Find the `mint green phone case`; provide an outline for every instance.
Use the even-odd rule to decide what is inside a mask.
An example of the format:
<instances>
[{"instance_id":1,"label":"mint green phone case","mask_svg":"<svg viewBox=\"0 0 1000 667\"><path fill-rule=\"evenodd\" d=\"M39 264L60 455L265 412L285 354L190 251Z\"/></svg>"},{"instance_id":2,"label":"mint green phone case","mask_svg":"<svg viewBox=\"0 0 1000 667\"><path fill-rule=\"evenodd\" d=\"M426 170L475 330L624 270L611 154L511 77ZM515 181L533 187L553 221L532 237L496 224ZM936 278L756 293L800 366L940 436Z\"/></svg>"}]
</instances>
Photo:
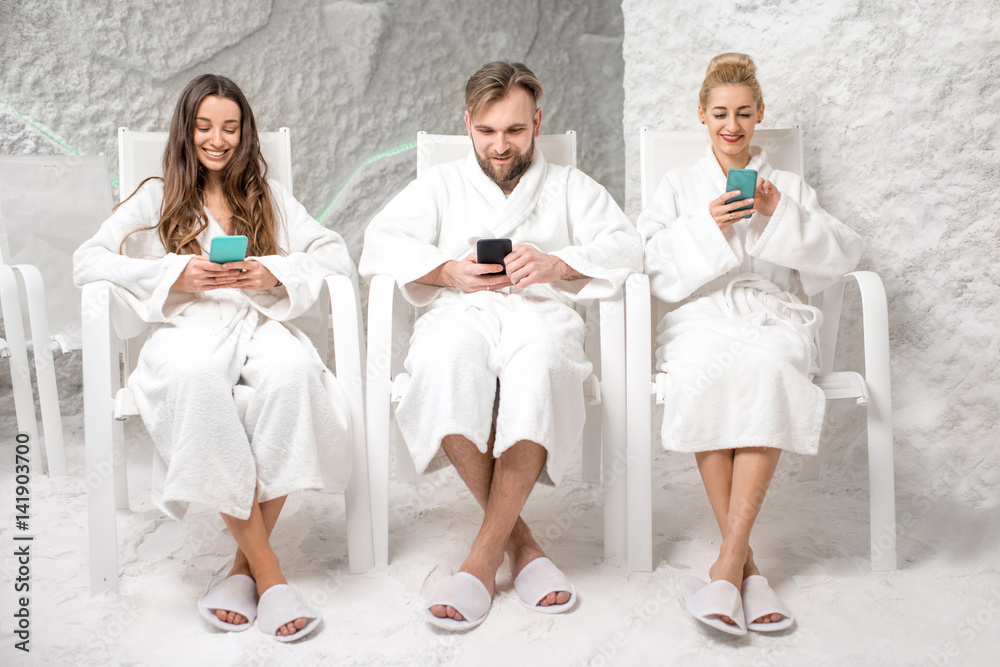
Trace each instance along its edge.
<instances>
[{"instance_id":1,"label":"mint green phone case","mask_svg":"<svg viewBox=\"0 0 1000 667\"><path fill-rule=\"evenodd\" d=\"M210 261L221 264L245 260L248 242L247 237L243 235L234 235L232 236L219 236L212 239L209 256Z\"/></svg>"},{"instance_id":2,"label":"mint green phone case","mask_svg":"<svg viewBox=\"0 0 1000 667\"><path fill-rule=\"evenodd\" d=\"M741 195L729 199L724 202L727 204L742 200L753 198L755 194L758 175L756 170L748 169L729 169L727 176L726 192L739 190ZM734 212L746 210L752 208L751 204L740 208L735 209ZM751 217L750 215L745 215L740 218L745 219Z\"/></svg>"}]
</instances>

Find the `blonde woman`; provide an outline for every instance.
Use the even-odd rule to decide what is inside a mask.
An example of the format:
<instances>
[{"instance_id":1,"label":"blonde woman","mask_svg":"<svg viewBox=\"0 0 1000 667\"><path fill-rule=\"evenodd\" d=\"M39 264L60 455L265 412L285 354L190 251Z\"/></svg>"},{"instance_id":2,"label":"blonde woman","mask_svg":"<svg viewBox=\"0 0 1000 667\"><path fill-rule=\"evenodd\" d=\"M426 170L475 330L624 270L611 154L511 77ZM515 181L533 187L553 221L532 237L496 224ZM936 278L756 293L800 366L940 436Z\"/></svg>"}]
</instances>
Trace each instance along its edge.
<instances>
[{"instance_id":1,"label":"blonde woman","mask_svg":"<svg viewBox=\"0 0 1000 667\"><path fill-rule=\"evenodd\" d=\"M128 383L155 447L153 501L166 515L180 520L192 502L220 512L237 545L235 561L227 575L214 578L198 607L208 622L225 631L242 631L256 622L261 631L283 642L300 638L316 628L321 618L287 583L268 539L289 492L346 484L349 425L344 395L308 340L289 321L310 309L317 300L324 276L354 271L341 236L319 225L278 182L267 180L252 109L236 84L222 76L201 75L189 83L177 102L164 155L162 178L146 180L73 256L77 285L99 280L111 281L115 297L151 331ZM248 237L247 260L223 264L212 263L206 256L212 238L240 234ZM320 472L321 459L328 463L326 479Z\"/></svg>"},{"instance_id":2,"label":"blonde woman","mask_svg":"<svg viewBox=\"0 0 1000 667\"><path fill-rule=\"evenodd\" d=\"M793 624L792 615L761 575L748 542L782 450L815 455L825 412L825 394L810 381L818 369L819 310L801 302L798 294L816 295L856 266L863 248L860 237L820 208L814 190L795 174L770 168L764 151L752 145L755 128L764 118L764 101L751 57L728 52L712 59L699 95L698 117L708 130L711 146L696 165L667 173L637 224L646 241L644 259L654 295L677 306L659 323L657 365L669 378L663 425L664 448L694 453L723 540L718 557L708 571L710 583L690 578L681 581L690 612L701 621L730 634L783 630ZM726 203L741 193L725 190L729 169L756 169L758 176L754 197Z\"/></svg>"}]
</instances>

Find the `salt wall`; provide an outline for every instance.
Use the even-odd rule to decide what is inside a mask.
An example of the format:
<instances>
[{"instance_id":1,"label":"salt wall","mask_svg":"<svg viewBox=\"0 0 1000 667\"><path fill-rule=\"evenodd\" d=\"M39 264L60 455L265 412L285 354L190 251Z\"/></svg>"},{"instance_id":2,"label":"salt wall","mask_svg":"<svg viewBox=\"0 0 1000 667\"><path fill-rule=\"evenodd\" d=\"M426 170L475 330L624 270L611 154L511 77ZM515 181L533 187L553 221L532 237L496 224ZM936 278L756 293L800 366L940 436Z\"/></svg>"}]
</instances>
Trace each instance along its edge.
<instances>
[{"instance_id":1,"label":"salt wall","mask_svg":"<svg viewBox=\"0 0 1000 667\"><path fill-rule=\"evenodd\" d=\"M578 131L579 166L607 186L621 203L624 199L622 14L619 3L596 0L465 2L454 0L363 2L310 2L303 0L248 0L238 3L183 1L150 5L103 0L21 1L0 3L0 154L106 154L112 176L117 176L116 129L166 130L179 92L192 77L209 71L234 78L251 101L260 129L291 128L295 194L313 215L345 236L355 260L360 256L364 228L373 215L415 175L415 133L463 133L464 83L481 64L498 59L526 62L546 88L542 103L544 132ZM58 360L64 412L81 410L78 354ZM0 371L0 387L9 389L9 375Z\"/></svg>"},{"instance_id":2,"label":"salt wall","mask_svg":"<svg viewBox=\"0 0 1000 667\"><path fill-rule=\"evenodd\" d=\"M998 536L998 462L1000 458L1000 234L997 135L1000 125L1000 4L979 0L948 0L939 3L839 1L824 2L624 0L625 123L628 213L638 214L638 129L643 126L664 130L700 129L696 114L698 91L711 56L728 51L748 52L756 61L767 110L762 127L801 126L804 134L806 179L817 189L822 206L861 233L868 243L861 267L880 273L889 292L897 491L901 558L910 559L929 549L953 552L957 558L983 557L982 546ZM838 476L843 484L867 494L865 411L838 400L825 430L821 457L825 474ZM839 343L840 368L863 370L861 336L848 332ZM842 331L855 331L861 305L850 287ZM933 525L948 527L933 535Z\"/></svg>"}]
</instances>

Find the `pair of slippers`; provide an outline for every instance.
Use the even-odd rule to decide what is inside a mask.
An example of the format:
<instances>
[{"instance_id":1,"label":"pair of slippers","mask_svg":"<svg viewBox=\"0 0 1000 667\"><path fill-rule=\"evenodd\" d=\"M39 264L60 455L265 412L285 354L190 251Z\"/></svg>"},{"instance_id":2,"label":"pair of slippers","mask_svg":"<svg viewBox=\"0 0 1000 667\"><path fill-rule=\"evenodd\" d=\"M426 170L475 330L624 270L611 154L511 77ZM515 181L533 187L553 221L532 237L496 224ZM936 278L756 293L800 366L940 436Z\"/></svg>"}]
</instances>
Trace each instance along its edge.
<instances>
[{"instance_id":1,"label":"pair of slippers","mask_svg":"<svg viewBox=\"0 0 1000 667\"><path fill-rule=\"evenodd\" d=\"M740 591L731 583L722 579L707 584L702 580L691 577L683 577L680 582L688 610L696 619L712 627L732 635L743 636L750 630L764 633L781 631L791 626L794 622L790 612L768 583L766 578L760 575L752 575L743 580ZM783 617L777 622L754 622L758 618L775 612ZM720 616L728 616L736 625L725 622Z\"/></svg>"},{"instance_id":2,"label":"pair of slippers","mask_svg":"<svg viewBox=\"0 0 1000 667\"><path fill-rule=\"evenodd\" d=\"M321 613L307 604L293 587L287 584L273 585L258 599L255 580L246 575L238 574L227 578L223 575L214 577L198 604L201 615L214 627L230 632L243 632L256 623L261 632L280 642L296 641L312 632L321 621ZM275 634L278 628L298 618L306 618L308 623L294 634L285 636ZM216 614L219 609L236 612L246 617L247 621L241 624L233 624L220 620Z\"/></svg>"},{"instance_id":3,"label":"pair of slippers","mask_svg":"<svg viewBox=\"0 0 1000 667\"><path fill-rule=\"evenodd\" d=\"M462 631L474 629L485 620L491 607L492 597L482 582L472 574L459 571L434 595L424 613L431 624L448 631ZM525 566L514 580L514 587L517 597L526 608L539 613L556 614L568 611L575 605L577 598L574 586L560 569L546 556L532 561ZM459 621L448 617L442 618L435 616L429 609L435 605L452 606L467 620ZM568 591L571 598L564 604L542 606L537 603L551 592Z\"/></svg>"}]
</instances>

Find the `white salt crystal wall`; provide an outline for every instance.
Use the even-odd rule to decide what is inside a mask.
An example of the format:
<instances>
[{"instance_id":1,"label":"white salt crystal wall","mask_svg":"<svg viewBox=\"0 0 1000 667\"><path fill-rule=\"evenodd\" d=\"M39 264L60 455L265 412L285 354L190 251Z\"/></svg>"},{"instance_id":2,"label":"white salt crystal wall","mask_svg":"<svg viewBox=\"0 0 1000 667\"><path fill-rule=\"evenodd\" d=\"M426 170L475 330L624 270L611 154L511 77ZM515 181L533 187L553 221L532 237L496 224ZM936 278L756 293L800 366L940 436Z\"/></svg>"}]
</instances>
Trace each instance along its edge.
<instances>
[{"instance_id":1,"label":"white salt crystal wall","mask_svg":"<svg viewBox=\"0 0 1000 667\"><path fill-rule=\"evenodd\" d=\"M416 174L414 149L371 160L415 141L417 130L463 134L464 84L481 64L498 59L526 62L540 78L546 91L543 101L543 132L578 131L580 167L608 186L621 203L624 198L622 17L620 4L598 0L514 1L501 3L452 0L362 2L294 0L255 0L227 4L186 1L157 4L154 11L142 3L21 0L0 5L0 154L106 153L113 176L117 174L116 128L124 125L137 130L167 130L177 95L196 74L211 72L228 75L244 89L262 129L292 128L295 193L311 213L344 235L356 260L360 254L364 227L373 215ZM80 410L78 365L60 357L61 386L77 388L63 397L64 412ZM0 387L9 387L9 377L0 371Z\"/></svg>"},{"instance_id":2,"label":"white salt crystal wall","mask_svg":"<svg viewBox=\"0 0 1000 667\"><path fill-rule=\"evenodd\" d=\"M728 51L748 52L756 61L767 109L762 127L803 126L807 179L818 191L822 205L861 233L869 245L860 267L878 272L886 283L890 306L898 512L901 556L910 558L928 548L927 541L948 544L957 554L974 555L969 547L997 533L1000 396L1000 193L997 142L1000 101L1000 9L995 1L951 0L935 3L843 1L815 2L625 0L625 130L627 153L627 211L638 215L638 129L643 126L664 130L697 129L697 93L711 56ZM841 401L832 410L821 455L826 473L843 476L845 487L867 492L864 413ZM841 367L862 369L861 338L851 333L840 344ZM853 295L846 305L845 326L855 327L860 305Z\"/></svg>"}]
</instances>

